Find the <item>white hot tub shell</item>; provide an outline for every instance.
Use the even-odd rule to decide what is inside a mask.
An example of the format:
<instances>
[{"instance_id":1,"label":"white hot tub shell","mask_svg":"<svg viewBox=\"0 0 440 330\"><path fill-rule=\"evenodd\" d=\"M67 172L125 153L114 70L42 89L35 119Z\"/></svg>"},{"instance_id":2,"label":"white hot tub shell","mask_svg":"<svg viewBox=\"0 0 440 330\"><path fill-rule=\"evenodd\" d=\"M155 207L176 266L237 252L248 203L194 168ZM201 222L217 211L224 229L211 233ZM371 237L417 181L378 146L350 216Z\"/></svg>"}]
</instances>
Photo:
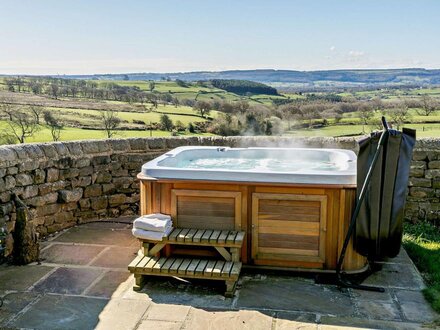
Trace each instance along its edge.
<instances>
[{"instance_id":1,"label":"white hot tub shell","mask_svg":"<svg viewBox=\"0 0 440 330\"><path fill-rule=\"evenodd\" d=\"M212 180L250 182L318 184L356 184L356 156L353 151L341 149L282 148L240 148L218 147L179 147L168 152L142 166L142 174L150 177L195 180Z\"/></svg>"}]
</instances>

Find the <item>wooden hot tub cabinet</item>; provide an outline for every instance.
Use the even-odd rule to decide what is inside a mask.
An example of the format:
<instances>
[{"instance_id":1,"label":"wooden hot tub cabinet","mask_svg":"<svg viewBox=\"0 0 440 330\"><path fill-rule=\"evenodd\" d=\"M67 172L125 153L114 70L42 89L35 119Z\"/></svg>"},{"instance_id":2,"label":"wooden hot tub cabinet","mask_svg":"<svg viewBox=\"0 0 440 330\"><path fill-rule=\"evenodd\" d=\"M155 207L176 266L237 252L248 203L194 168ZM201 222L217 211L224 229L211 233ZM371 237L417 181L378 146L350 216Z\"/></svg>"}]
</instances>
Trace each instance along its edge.
<instances>
[{"instance_id":1,"label":"wooden hot tub cabinet","mask_svg":"<svg viewBox=\"0 0 440 330\"><path fill-rule=\"evenodd\" d=\"M269 267L291 268L305 270L335 270L338 254L342 246L354 204L356 191L354 185L318 185L207 181L167 179L155 179L139 173L141 197L141 215L159 212L172 215L175 227L184 228L233 230L244 230L246 234L241 257L244 264ZM343 268L348 272L359 272L365 269L366 259L354 251L350 243ZM189 251L172 251L170 246L165 253L185 253ZM200 254L209 252L193 251Z\"/></svg>"}]
</instances>

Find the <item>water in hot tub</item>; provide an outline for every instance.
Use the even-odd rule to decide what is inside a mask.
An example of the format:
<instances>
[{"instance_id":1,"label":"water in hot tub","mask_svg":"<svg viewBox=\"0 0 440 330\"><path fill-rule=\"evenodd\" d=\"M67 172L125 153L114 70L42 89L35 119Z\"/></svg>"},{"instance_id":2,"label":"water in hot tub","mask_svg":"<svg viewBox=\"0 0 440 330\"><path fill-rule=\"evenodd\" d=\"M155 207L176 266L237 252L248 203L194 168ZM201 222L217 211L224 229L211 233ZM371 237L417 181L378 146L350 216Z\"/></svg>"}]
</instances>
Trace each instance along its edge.
<instances>
[{"instance_id":1,"label":"water in hot tub","mask_svg":"<svg viewBox=\"0 0 440 330\"><path fill-rule=\"evenodd\" d=\"M256 171L287 172L322 171L336 171L341 169L340 164L333 162L327 157L319 156L315 155L311 157L302 157L298 155L283 155L279 154L278 157L272 157L275 155L266 155L263 157L256 157L253 155L223 155L209 157L209 156L189 158L178 160L177 168L206 169Z\"/></svg>"}]
</instances>

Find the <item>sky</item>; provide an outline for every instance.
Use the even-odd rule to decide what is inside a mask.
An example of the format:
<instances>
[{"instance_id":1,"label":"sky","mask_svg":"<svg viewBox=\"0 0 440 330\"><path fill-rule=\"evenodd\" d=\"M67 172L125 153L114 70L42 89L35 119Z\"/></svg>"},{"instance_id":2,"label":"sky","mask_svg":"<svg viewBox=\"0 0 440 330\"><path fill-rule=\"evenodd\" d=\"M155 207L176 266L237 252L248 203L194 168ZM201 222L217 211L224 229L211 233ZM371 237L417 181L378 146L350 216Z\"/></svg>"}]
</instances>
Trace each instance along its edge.
<instances>
[{"instance_id":1,"label":"sky","mask_svg":"<svg viewBox=\"0 0 440 330\"><path fill-rule=\"evenodd\" d=\"M0 74L82 74L105 73L211 71L237 69L271 69L316 70L363 68L402 68L409 67L440 68L440 0L434 0L271 0L154 0L74 0L0 0Z\"/></svg>"}]
</instances>

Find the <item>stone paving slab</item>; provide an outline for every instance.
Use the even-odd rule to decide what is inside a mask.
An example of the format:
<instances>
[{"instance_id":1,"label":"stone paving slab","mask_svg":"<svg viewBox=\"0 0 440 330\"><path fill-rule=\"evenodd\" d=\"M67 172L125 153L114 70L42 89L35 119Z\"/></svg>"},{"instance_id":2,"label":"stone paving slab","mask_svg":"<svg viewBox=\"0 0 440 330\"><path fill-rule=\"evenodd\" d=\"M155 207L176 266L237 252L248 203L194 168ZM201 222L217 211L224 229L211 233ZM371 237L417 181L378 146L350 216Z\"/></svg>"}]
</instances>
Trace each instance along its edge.
<instances>
[{"instance_id":1,"label":"stone paving slab","mask_svg":"<svg viewBox=\"0 0 440 330\"><path fill-rule=\"evenodd\" d=\"M130 262L135 258L139 249L136 245L136 247L112 247L108 248L95 259L91 264L91 266L105 267L110 268L121 268L125 269Z\"/></svg>"},{"instance_id":2,"label":"stone paving slab","mask_svg":"<svg viewBox=\"0 0 440 330\"><path fill-rule=\"evenodd\" d=\"M108 301L103 299L70 296L58 295L45 295L14 321L8 325L12 327L35 329L93 329L99 323L99 316L101 312L108 303Z\"/></svg>"},{"instance_id":3,"label":"stone paving slab","mask_svg":"<svg viewBox=\"0 0 440 330\"><path fill-rule=\"evenodd\" d=\"M364 284L369 285L376 286L380 286L388 288L401 288L411 290L422 290L425 286L422 278L420 274L412 263L384 263L381 270L370 275L364 282Z\"/></svg>"},{"instance_id":4,"label":"stone paving slab","mask_svg":"<svg viewBox=\"0 0 440 330\"><path fill-rule=\"evenodd\" d=\"M70 264L85 265L92 261L96 256L106 248L103 246L91 246L85 245L65 244L60 244L54 243L44 249L41 253L41 257L45 262L50 263L59 263Z\"/></svg>"},{"instance_id":5,"label":"stone paving slab","mask_svg":"<svg viewBox=\"0 0 440 330\"><path fill-rule=\"evenodd\" d=\"M38 293L27 292L13 292L3 296L3 301L4 305L0 309L0 325L3 322L7 322L11 318L22 310L27 306L35 299L38 297Z\"/></svg>"},{"instance_id":6,"label":"stone paving slab","mask_svg":"<svg viewBox=\"0 0 440 330\"><path fill-rule=\"evenodd\" d=\"M286 276L280 277L272 276L264 277L264 280L254 279L249 276L245 276L241 287L237 305L238 307L255 308L263 308L275 310L291 310L321 313L339 315L351 315L355 313L354 307L347 290L341 291L336 286L317 285L311 280L300 278L293 278Z\"/></svg>"},{"instance_id":7,"label":"stone paving slab","mask_svg":"<svg viewBox=\"0 0 440 330\"><path fill-rule=\"evenodd\" d=\"M73 268L61 267L37 284L36 284L33 291L44 293L73 294L81 294L101 273L101 271L95 269L79 268Z\"/></svg>"},{"instance_id":8,"label":"stone paving slab","mask_svg":"<svg viewBox=\"0 0 440 330\"><path fill-rule=\"evenodd\" d=\"M10 266L2 265L0 268L0 290L11 290L24 291L26 290L45 275L54 269L51 267L39 265L15 266Z\"/></svg>"},{"instance_id":9,"label":"stone paving slab","mask_svg":"<svg viewBox=\"0 0 440 330\"><path fill-rule=\"evenodd\" d=\"M108 224L113 226L106 228L104 223L101 224L88 224L81 226L74 227L64 232L53 241L62 242L66 242L88 244L110 245L125 246L125 247L132 246L138 246L137 240L134 240L130 230L119 230L112 227L116 224Z\"/></svg>"},{"instance_id":10,"label":"stone paving slab","mask_svg":"<svg viewBox=\"0 0 440 330\"><path fill-rule=\"evenodd\" d=\"M121 271L112 271L112 270L104 273L101 279L89 288L84 294L91 296L98 297L111 298L131 275L128 271L123 272Z\"/></svg>"},{"instance_id":11,"label":"stone paving slab","mask_svg":"<svg viewBox=\"0 0 440 330\"><path fill-rule=\"evenodd\" d=\"M185 322L185 328L195 330L218 329L234 329L263 330L271 329L273 320L272 316L264 314L258 311L249 310L231 311L208 311L193 308L189 313L187 320Z\"/></svg>"},{"instance_id":12,"label":"stone paving slab","mask_svg":"<svg viewBox=\"0 0 440 330\"><path fill-rule=\"evenodd\" d=\"M417 322L430 322L435 320L437 316L426 302L424 298L422 293L418 291L396 290L395 295L399 303L401 309L406 319Z\"/></svg>"},{"instance_id":13,"label":"stone paving slab","mask_svg":"<svg viewBox=\"0 0 440 330\"><path fill-rule=\"evenodd\" d=\"M174 278L151 277L141 292L133 291L134 278L125 269L140 245L131 235L130 224L101 222L74 227L50 238L44 245L47 249L42 253L47 259L40 265L35 264L22 267L0 266L0 296L5 297L5 305L0 310L0 327L20 327L32 329L207 329L370 329L418 329L423 325L433 327L438 316L425 301L421 292L424 285L421 277L404 251L396 258L383 263L383 269L366 279L365 283L387 287L385 293L369 292L350 289L339 289L330 285L315 284L312 278L290 273L244 270L240 279L236 295L233 299L223 297L224 283L220 281L186 280Z\"/></svg>"},{"instance_id":14,"label":"stone paving slab","mask_svg":"<svg viewBox=\"0 0 440 330\"><path fill-rule=\"evenodd\" d=\"M133 301L129 301L121 299L112 299L103 309L99 315L99 321L95 329L109 330L107 329L117 330L134 329L140 321L142 317L149 307L150 303L148 302L137 300Z\"/></svg>"}]
</instances>

